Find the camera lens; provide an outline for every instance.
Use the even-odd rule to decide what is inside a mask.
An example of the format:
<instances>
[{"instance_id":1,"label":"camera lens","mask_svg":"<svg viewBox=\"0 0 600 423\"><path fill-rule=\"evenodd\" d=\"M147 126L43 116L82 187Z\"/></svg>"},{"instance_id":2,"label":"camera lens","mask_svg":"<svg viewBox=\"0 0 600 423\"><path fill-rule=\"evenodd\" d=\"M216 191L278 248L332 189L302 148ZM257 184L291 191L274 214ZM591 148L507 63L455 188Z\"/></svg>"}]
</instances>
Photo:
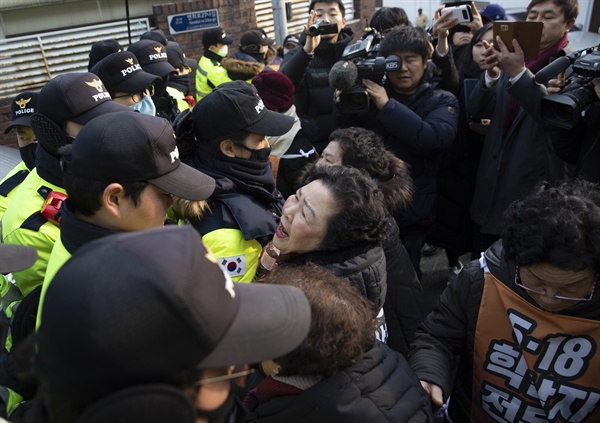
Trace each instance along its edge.
<instances>
[{"instance_id":1,"label":"camera lens","mask_svg":"<svg viewBox=\"0 0 600 423\"><path fill-rule=\"evenodd\" d=\"M468 19L468 15L465 9L464 11L463 9L462 14L464 19Z\"/></svg>"}]
</instances>

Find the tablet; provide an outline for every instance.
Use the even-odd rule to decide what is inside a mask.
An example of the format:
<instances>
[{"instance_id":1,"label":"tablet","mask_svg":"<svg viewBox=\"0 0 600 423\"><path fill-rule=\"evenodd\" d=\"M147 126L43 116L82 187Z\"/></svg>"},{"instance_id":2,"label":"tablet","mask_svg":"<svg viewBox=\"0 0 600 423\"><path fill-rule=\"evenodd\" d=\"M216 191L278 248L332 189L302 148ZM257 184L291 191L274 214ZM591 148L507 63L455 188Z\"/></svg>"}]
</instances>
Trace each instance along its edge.
<instances>
[{"instance_id":1,"label":"tablet","mask_svg":"<svg viewBox=\"0 0 600 423\"><path fill-rule=\"evenodd\" d=\"M494 41L499 35L509 51L514 52L512 40L516 39L523 50L525 59L534 59L538 57L543 27L543 23L535 21L494 21L493 26ZM499 47L495 44L495 48L499 51Z\"/></svg>"}]
</instances>

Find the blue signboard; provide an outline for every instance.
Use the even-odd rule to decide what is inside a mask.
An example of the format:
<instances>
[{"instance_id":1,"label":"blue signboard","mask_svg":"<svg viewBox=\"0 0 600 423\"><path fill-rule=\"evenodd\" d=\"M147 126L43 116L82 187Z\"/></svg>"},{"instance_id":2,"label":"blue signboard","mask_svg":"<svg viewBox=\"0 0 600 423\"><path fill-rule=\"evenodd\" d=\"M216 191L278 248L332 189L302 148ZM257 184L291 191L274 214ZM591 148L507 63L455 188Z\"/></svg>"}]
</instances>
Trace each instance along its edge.
<instances>
[{"instance_id":1,"label":"blue signboard","mask_svg":"<svg viewBox=\"0 0 600 423\"><path fill-rule=\"evenodd\" d=\"M174 15L167 16L169 26L171 34L203 30L219 26L219 22L217 9L212 9L208 10L205 10Z\"/></svg>"}]
</instances>

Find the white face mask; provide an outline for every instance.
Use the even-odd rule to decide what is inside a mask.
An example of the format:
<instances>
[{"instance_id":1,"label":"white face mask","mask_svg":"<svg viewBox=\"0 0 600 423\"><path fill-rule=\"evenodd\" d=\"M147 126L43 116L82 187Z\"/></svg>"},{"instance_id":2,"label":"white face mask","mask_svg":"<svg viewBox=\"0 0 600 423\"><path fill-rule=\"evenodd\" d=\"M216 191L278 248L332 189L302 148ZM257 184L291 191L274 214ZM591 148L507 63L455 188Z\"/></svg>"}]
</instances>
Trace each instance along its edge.
<instances>
[{"instance_id":1,"label":"white face mask","mask_svg":"<svg viewBox=\"0 0 600 423\"><path fill-rule=\"evenodd\" d=\"M133 105L129 106L135 110L139 111L140 113L149 115L154 116L156 115L156 108L150 96L146 95L137 103Z\"/></svg>"},{"instance_id":2,"label":"white face mask","mask_svg":"<svg viewBox=\"0 0 600 423\"><path fill-rule=\"evenodd\" d=\"M228 46L226 45L224 45L221 49L217 51L217 54L222 57L223 57L227 56L228 52Z\"/></svg>"}]
</instances>

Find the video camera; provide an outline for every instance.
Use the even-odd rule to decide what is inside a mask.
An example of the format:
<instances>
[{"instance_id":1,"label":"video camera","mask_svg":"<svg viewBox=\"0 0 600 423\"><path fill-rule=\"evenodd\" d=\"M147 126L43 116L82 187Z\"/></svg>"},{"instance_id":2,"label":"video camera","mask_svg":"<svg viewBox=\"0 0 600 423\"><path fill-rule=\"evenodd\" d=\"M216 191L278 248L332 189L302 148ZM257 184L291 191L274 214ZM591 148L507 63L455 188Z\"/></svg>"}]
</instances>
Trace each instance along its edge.
<instances>
[{"instance_id":1,"label":"video camera","mask_svg":"<svg viewBox=\"0 0 600 423\"><path fill-rule=\"evenodd\" d=\"M578 122L582 113L593 101L598 99L594 90L593 79L600 78L600 56L599 45L574 52L555 60L537 73L535 79L539 83L547 83L550 78L554 77L572 65L573 73L566 81L559 92L545 97L541 100L541 111L542 119L547 123L568 130L573 129Z\"/></svg>"},{"instance_id":2,"label":"video camera","mask_svg":"<svg viewBox=\"0 0 600 423\"><path fill-rule=\"evenodd\" d=\"M387 58L378 57L379 47L382 37L375 28L366 28L365 34L360 40L347 46L342 54L342 61L338 62L332 67L329 77L330 86L341 91L339 102L339 108L342 113L359 113L368 112L370 105L370 99L364 87L360 82L364 79L368 79L381 85L384 81L385 73L389 71L397 71L402 67L401 57L392 55Z\"/></svg>"},{"instance_id":3,"label":"video camera","mask_svg":"<svg viewBox=\"0 0 600 423\"><path fill-rule=\"evenodd\" d=\"M319 19L308 28L308 34L312 36L331 34L335 34L338 33L338 27L336 23L331 23L329 24L325 23L323 19Z\"/></svg>"}]
</instances>

